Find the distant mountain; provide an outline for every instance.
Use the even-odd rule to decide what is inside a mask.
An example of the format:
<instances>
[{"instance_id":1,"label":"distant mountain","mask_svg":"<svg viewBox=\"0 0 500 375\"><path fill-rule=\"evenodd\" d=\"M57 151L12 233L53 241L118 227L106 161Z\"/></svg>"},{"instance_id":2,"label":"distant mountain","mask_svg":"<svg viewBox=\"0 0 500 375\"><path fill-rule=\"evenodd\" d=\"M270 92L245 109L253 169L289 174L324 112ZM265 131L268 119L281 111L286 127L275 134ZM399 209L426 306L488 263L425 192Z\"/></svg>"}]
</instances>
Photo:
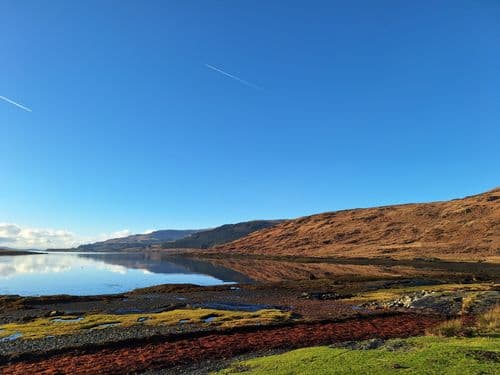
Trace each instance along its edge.
<instances>
[{"instance_id":1,"label":"distant mountain","mask_svg":"<svg viewBox=\"0 0 500 375\"><path fill-rule=\"evenodd\" d=\"M149 248L166 248L170 249L177 248L184 248L203 249L233 241L256 231L274 226L282 222L281 220L257 220L253 221L245 222L234 224L228 224L212 229L186 230L160 230L145 234L138 234L120 238L116 238L94 243L81 245L73 249L47 249L53 251L59 251L66 250L86 252L123 251L133 252L134 251L140 251Z\"/></svg>"},{"instance_id":2,"label":"distant mountain","mask_svg":"<svg viewBox=\"0 0 500 375\"><path fill-rule=\"evenodd\" d=\"M105 251L138 250L146 248L153 245L158 245L167 242L178 240L198 232L200 230L159 230L146 234L138 234L120 238L111 239L90 244L81 245L76 248L77 251Z\"/></svg>"},{"instance_id":3,"label":"distant mountain","mask_svg":"<svg viewBox=\"0 0 500 375\"><path fill-rule=\"evenodd\" d=\"M152 252L129 252L121 254L118 256L111 254L104 253L98 254L79 254L80 257L102 261L108 264L117 265L140 270L146 270L152 273L162 274L163 273L191 273L209 275L226 282L234 281L241 283L247 283L252 280L243 273L215 264L211 261L198 260L195 258L173 255L166 252L154 251Z\"/></svg>"},{"instance_id":4,"label":"distant mountain","mask_svg":"<svg viewBox=\"0 0 500 375\"><path fill-rule=\"evenodd\" d=\"M0 251L15 251L19 249L9 247L1 246L0 247Z\"/></svg>"},{"instance_id":5,"label":"distant mountain","mask_svg":"<svg viewBox=\"0 0 500 375\"><path fill-rule=\"evenodd\" d=\"M162 248L190 248L205 249L236 240L249 234L263 229L270 228L284 221L282 220L254 220L256 221L243 222L235 224L228 224L212 229L197 232L178 240L172 241L166 241L161 244Z\"/></svg>"},{"instance_id":6,"label":"distant mountain","mask_svg":"<svg viewBox=\"0 0 500 375\"><path fill-rule=\"evenodd\" d=\"M289 220L273 227L250 234L235 241L218 246L210 251L232 254L284 256L327 257L390 257L395 259L432 258L473 261L488 260L494 262L500 262L500 188L477 195L441 202L408 204L330 212Z\"/></svg>"}]
</instances>

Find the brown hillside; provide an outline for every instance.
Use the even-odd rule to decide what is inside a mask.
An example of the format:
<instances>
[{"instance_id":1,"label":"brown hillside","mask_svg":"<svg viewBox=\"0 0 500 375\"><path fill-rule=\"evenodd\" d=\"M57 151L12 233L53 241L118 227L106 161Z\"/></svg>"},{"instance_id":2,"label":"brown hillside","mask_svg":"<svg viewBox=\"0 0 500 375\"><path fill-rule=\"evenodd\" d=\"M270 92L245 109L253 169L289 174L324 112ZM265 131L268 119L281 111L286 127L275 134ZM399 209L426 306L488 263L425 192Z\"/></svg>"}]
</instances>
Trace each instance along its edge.
<instances>
[{"instance_id":1,"label":"brown hillside","mask_svg":"<svg viewBox=\"0 0 500 375\"><path fill-rule=\"evenodd\" d=\"M363 209L346 210L309 216L287 221L274 227L258 231L240 239L214 248L212 251L251 254L320 257L378 257L385 256L397 259L410 258L435 258L472 261L485 260L496 262L500 261L500 187L485 193L460 199L443 202L398 205Z\"/></svg>"}]
</instances>

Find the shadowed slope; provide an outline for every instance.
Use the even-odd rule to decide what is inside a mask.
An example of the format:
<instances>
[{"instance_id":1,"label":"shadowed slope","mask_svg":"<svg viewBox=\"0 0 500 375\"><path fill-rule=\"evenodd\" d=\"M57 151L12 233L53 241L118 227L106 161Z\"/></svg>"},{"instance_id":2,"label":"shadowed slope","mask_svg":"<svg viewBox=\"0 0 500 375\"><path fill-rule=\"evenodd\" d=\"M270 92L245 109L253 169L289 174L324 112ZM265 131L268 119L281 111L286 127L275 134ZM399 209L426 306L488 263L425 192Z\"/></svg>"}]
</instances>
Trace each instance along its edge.
<instances>
[{"instance_id":1,"label":"shadowed slope","mask_svg":"<svg viewBox=\"0 0 500 375\"><path fill-rule=\"evenodd\" d=\"M108 251L135 250L147 248L148 246L161 244L162 242L169 241L174 241L188 236L200 230L168 230L160 230L145 234L137 234L124 237L111 239L104 241L81 245L77 247L77 251Z\"/></svg>"},{"instance_id":2,"label":"shadowed slope","mask_svg":"<svg viewBox=\"0 0 500 375\"><path fill-rule=\"evenodd\" d=\"M272 227L283 221L279 220L256 220L232 224L227 224L211 229L194 233L187 237L175 241L163 243L162 248L196 248L203 249L236 240L249 234L256 231Z\"/></svg>"}]
</instances>

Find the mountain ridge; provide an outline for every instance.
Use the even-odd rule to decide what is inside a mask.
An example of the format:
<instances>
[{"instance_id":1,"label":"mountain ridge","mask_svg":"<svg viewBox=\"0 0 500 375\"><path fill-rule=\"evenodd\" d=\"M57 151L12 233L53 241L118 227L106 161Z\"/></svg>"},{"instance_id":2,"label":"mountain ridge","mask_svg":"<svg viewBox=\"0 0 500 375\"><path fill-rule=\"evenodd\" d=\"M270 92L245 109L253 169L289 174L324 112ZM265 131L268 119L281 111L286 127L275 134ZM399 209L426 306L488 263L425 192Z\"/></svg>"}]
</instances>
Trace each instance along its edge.
<instances>
[{"instance_id":1,"label":"mountain ridge","mask_svg":"<svg viewBox=\"0 0 500 375\"><path fill-rule=\"evenodd\" d=\"M188 236L201 230L190 229L186 230L178 230L167 229L163 230L159 230L144 234L136 234L124 237L115 238L88 244L80 245L74 249L78 251L117 251L127 249L143 249L153 245L158 245L166 241L174 241Z\"/></svg>"},{"instance_id":2,"label":"mountain ridge","mask_svg":"<svg viewBox=\"0 0 500 375\"><path fill-rule=\"evenodd\" d=\"M225 224L218 227L205 229L174 230L170 229L160 230L145 234L136 234L124 237L115 238L88 244L84 244L72 249L47 249L53 251L67 250L85 252L124 251L138 251L153 248L157 250L160 248L167 249L202 249L234 240L244 236L257 230L268 228L282 222L282 220L253 220L232 224Z\"/></svg>"},{"instance_id":3,"label":"mountain ridge","mask_svg":"<svg viewBox=\"0 0 500 375\"><path fill-rule=\"evenodd\" d=\"M250 221L231 224L227 224L211 229L197 232L178 240L162 244L161 247L170 249L179 248L189 248L206 249L214 246L232 241L254 232L264 229L272 227L284 221L282 220L254 220Z\"/></svg>"}]
</instances>

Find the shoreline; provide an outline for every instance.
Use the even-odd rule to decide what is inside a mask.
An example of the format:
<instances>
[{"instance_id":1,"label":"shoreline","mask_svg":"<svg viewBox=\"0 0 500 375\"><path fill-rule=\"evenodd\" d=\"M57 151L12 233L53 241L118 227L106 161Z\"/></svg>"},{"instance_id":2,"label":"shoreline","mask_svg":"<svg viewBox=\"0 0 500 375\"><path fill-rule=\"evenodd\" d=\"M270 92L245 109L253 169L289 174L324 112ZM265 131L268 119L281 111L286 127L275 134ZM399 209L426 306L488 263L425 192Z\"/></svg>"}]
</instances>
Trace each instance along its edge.
<instances>
[{"instance_id":1,"label":"shoreline","mask_svg":"<svg viewBox=\"0 0 500 375\"><path fill-rule=\"evenodd\" d=\"M46 252L40 251L17 250L16 250L0 250L0 256L13 256L32 255L40 255L47 254Z\"/></svg>"},{"instance_id":2,"label":"shoreline","mask_svg":"<svg viewBox=\"0 0 500 375\"><path fill-rule=\"evenodd\" d=\"M205 363L209 358L215 366L227 363L227 359L243 355L250 356L261 351L280 351L317 345L327 345L343 341L415 336L423 334L426 330L446 320L460 316L461 301L473 296L480 302L471 304L468 308L483 309L499 298L500 286L491 281L487 283L462 282L456 275L447 279L420 275L419 277L367 277L341 276L328 279L308 279L211 286L201 286L189 284L166 284L136 289L124 293L88 296L57 295L36 297L0 296L0 372L7 374L23 374L42 369L65 374L78 374L91 370L83 364L98 363L99 374L110 374L117 369L139 373L152 368L148 367L153 360L155 369L185 368L187 360L191 366ZM404 304L424 298L430 301L416 308ZM161 316L174 316L168 324L153 323ZM22 334L11 340L4 338L16 333ZM270 320L263 317L270 313L277 317Z\"/></svg>"}]
</instances>

